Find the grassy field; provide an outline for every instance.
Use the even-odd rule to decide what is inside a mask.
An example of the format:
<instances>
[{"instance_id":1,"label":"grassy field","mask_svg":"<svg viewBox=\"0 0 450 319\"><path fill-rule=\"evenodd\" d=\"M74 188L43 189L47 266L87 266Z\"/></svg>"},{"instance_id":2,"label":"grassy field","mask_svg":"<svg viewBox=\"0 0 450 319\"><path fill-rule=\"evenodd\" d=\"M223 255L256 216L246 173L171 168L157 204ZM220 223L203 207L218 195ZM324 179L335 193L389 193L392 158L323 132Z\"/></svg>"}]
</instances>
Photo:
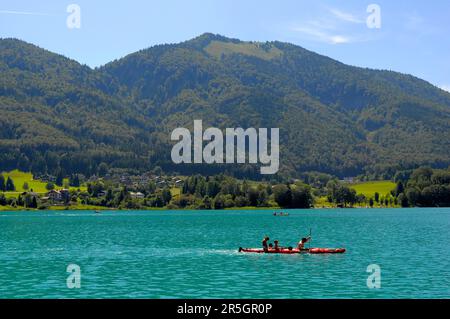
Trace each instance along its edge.
<instances>
[{"instance_id":1,"label":"grassy field","mask_svg":"<svg viewBox=\"0 0 450 319\"><path fill-rule=\"evenodd\" d=\"M266 60L270 60L282 56L283 52L275 47L271 47L267 49L263 49L259 44L255 43L228 43L217 41L212 41L205 49L206 52L213 56L217 58L221 58L222 54L241 54L258 57L258 58Z\"/></svg>"},{"instance_id":2,"label":"grassy field","mask_svg":"<svg viewBox=\"0 0 450 319\"><path fill-rule=\"evenodd\" d=\"M172 197L175 197L173 198L180 196L181 194L181 188L177 187L173 187L170 189Z\"/></svg>"},{"instance_id":3,"label":"grassy field","mask_svg":"<svg viewBox=\"0 0 450 319\"><path fill-rule=\"evenodd\" d=\"M330 208L334 206L329 202L328 201L327 197L323 196L325 197L316 197L315 200L314 207L317 208Z\"/></svg>"},{"instance_id":4,"label":"grassy field","mask_svg":"<svg viewBox=\"0 0 450 319\"><path fill-rule=\"evenodd\" d=\"M21 172L17 170L16 170L9 172L5 172L1 173L5 176L5 180L9 177L13 180L16 190L17 193L26 191L23 188L24 183L27 182L29 186L29 190L33 189L33 191L39 193L43 193L47 192L46 187L46 183L40 181L34 180L32 174L30 173Z\"/></svg>"},{"instance_id":5,"label":"grassy field","mask_svg":"<svg viewBox=\"0 0 450 319\"><path fill-rule=\"evenodd\" d=\"M29 187L29 191L33 190L35 192L41 194L48 192L46 188L47 183L38 180L34 180L32 174L28 172L22 172L18 170L14 170L10 172L4 172L2 173L6 180L10 176L13 181L17 191L13 192L6 192L5 195L8 196L17 195L25 191L23 188L24 183L27 182ZM79 189L85 191L87 186L80 186ZM61 189L64 187L55 186L55 189ZM77 189L79 188L72 187L69 189Z\"/></svg>"},{"instance_id":6,"label":"grassy field","mask_svg":"<svg viewBox=\"0 0 450 319\"><path fill-rule=\"evenodd\" d=\"M374 196L375 192L379 192L380 196L384 196L388 194L393 190L395 189L396 185L396 184L390 181L370 181L372 182L367 182L349 185L349 187L355 190L358 194L362 194L369 198Z\"/></svg>"}]
</instances>

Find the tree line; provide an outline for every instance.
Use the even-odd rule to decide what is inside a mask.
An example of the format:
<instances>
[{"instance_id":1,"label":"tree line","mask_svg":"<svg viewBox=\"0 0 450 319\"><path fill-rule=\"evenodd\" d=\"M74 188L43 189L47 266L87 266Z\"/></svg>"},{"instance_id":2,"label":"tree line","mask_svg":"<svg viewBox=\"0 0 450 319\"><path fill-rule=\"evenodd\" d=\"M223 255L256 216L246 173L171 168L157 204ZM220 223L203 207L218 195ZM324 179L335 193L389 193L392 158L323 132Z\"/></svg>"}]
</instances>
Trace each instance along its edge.
<instances>
[{"instance_id":1,"label":"tree line","mask_svg":"<svg viewBox=\"0 0 450 319\"><path fill-rule=\"evenodd\" d=\"M69 196L64 204L78 204L129 209L161 208L180 209L217 209L253 207L310 208L314 206L319 198L324 198L335 207L450 207L450 169L432 169L425 166L414 170L398 171L393 179L396 183L396 187L390 193L381 195L377 191L371 196L359 194L351 188L351 184L342 182L330 175L319 173L309 173L301 180L281 182L273 181L268 182L242 180L223 174L210 176L194 175L184 178L181 187L159 186L153 181L143 184L129 186L116 182L101 179L85 184L87 190L80 190L80 179L77 173L67 177L61 173L57 174L55 182L49 182L46 187L48 191L54 189L55 185L71 189ZM42 197L28 191L29 187L26 181L22 187L26 192L15 197L6 197L4 192L12 192L16 190L13 178L0 175L0 205L19 206L30 208L48 208L49 204L43 201Z\"/></svg>"}]
</instances>

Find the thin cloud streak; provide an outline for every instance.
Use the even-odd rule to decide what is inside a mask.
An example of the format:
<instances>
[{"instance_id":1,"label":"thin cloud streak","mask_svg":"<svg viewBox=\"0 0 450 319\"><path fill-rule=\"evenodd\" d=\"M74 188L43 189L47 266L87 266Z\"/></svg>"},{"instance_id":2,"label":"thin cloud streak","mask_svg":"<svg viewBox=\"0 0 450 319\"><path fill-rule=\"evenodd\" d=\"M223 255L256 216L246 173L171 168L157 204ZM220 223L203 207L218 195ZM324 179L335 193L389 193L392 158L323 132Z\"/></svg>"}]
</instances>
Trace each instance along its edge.
<instances>
[{"instance_id":1,"label":"thin cloud streak","mask_svg":"<svg viewBox=\"0 0 450 319\"><path fill-rule=\"evenodd\" d=\"M52 16L52 14L45 13L39 12L30 12L20 11L4 10L0 10L0 14L8 14L21 15L25 15L42 16Z\"/></svg>"},{"instance_id":2,"label":"thin cloud streak","mask_svg":"<svg viewBox=\"0 0 450 319\"><path fill-rule=\"evenodd\" d=\"M335 45L370 41L373 37L373 35L369 35L365 32L366 30L365 26L363 26L366 22L364 18L351 13L346 12L336 8L328 7L324 7L325 14L321 17L305 22L293 25L290 29L291 32L294 32L310 40Z\"/></svg>"},{"instance_id":3,"label":"thin cloud streak","mask_svg":"<svg viewBox=\"0 0 450 319\"><path fill-rule=\"evenodd\" d=\"M359 24L364 23L364 20L360 19L357 17L349 13L341 11L341 10L333 8L330 8L329 11L331 13L337 18L342 21Z\"/></svg>"},{"instance_id":4,"label":"thin cloud streak","mask_svg":"<svg viewBox=\"0 0 450 319\"><path fill-rule=\"evenodd\" d=\"M296 32L301 33L314 38L314 39L319 41L324 42L331 44L343 44L352 42L352 39L346 36L340 35L335 35L325 32L325 31L314 28L305 26L300 26L296 27L293 27L292 30Z\"/></svg>"}]
</instances>

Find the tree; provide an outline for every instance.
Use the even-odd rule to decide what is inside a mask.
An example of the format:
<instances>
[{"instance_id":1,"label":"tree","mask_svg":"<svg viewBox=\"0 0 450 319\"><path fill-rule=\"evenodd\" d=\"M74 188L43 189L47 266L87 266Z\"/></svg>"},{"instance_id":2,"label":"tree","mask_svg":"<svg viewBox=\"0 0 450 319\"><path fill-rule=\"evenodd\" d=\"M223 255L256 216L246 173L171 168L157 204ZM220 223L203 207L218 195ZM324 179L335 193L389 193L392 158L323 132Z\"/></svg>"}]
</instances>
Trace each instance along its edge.
<instances>
[{"instance_id":1,"label":"tree","mask_svg":"<svg viewBox=\"0 0 450 319\"><path fill-rule=\"evenodd\" d=\"M154 194L156 190L156 185L154 181L150 181L147 186L147 192L150 194Z\"/></svg>"},{"instance_id":2,"label":"tree","mask_svg":"<svg viewBox=\"0 0 450 319\"><path fill-rule=\"evenodd\" d=\"M268 195L265 189L261 189L258 193L258 205L259 207L263 207L268 206Z\"/></svg>"},{"instance_id":3,"label":"tree","mask_svg":"<svg viewBox=\"0 0 450 319\"><path fill-rule=\"evenodd\" d=\"M11 177L8 177L6 183L6 191L14 191L16 190L13 180L12 181Z\"/></svg>"},{"instance_id":4,"label":"tree","mask_svg":"<svg viewBox=\"0 0 450 319\"><path fill-rule=\"evenodd\" d=\"M22 195L19 194L17 198L17 203L16 201L17 206L24 206L24 201Z\"/></svg>"},{"instance_id":5,"label":"tree","mask_svg":"<svg viewBox=\"0 0 450 319\"><path fill-rule=\"evenodd\" d=\"M157 176L161 176L163 173L163 171L161 167L160 166L156 166L152 171L153 174Z\"/></svg>"},{"instance_id":6,"label":"tree","mask_svg":"<svg viewBox=\"0 0 450 319\"><path fill-rule=\"evenodd\" d=\"M164 205L163 199L161 194L156 194L155 198L153 198L151 205L153 207L163 207Z\"/></svg>"},{"instance_id":7,"label":"tree","mask_svg":"<svg viewBox=\"0 0 450 319\"><path fill-rule=\"evenodd\" d=\"M443 206L446 207L450 206L450 187L442 185L432 185L423 189L421 193L420 200L420 206L433 207L439 207Z\"/></svg>"},{"instance_id":8,"label":"tree","mask_svg":"<svg viewBox=\"0 0 450 319\"><path fill-rule=\"evenodd\" d=\"M254 206L254 207L258 206L258 201L259 193L254 187L250 187L248 188L247 189L247 193L246 195L250 206Z\"/></svg>"},{"instance_id":9,"label":"tree","mask_svg":"<svg viewBox=\"0 0 450 319\"><path fill-rule=\"evenodd\" d=\"M235 200L235 204L237 207L241 207L250 206L249 202L247 198L248 197L240 196L236 196Z\"/></svg>"},{"instance_id":10,"label":"tree","mask_svg":"<svg viewBox=\"0 0 450 319\"><path fill-rule=\"evenodd\" d=\"M166 186L163 190L161 196L162 194L162 199L164 203L164 205L167 205L169 203L172 198L171 192L169 188L167 187Z\"/></svg>"},{"instance_id":11,"label":"tree","mask_svg":"<svg viewBox=\"0 0 450 319\"><path fill-rule=\"evenodd\" d=\"M64 181L63 184L64 189L69 189L70 187L70 182L68 181Z\"/></svg>"},{"instance_id":12,"label":"tree","mask_svg":"<svg viewBox=\"0 0 450 319\"><path fill-rule=\"evenodd\" d=\"M361 205L362 204L366 202L366 196L363 194L358 194L357 197L357 203Z\"/></svg>"},{"instance_id":13,"label":"tree","mask_svg":"<svg viewBox=\"0 0 450 319\"><path fill-rule=\"evenodd\" d=\"M402 181L398 181L396 187L395 192L395 196L397 197L402 193L404 192L404 186Z\"/></svg>"},{"instance_id":14,"label":"tree","mask_svg":"<svg viewBox=\"0 0 450 319\"><path fill-rule=\"evenodd\" d=\"M27 191L29 188L29 186L27 182L24 182L23 187L22 185L23 190Z\"/></svg>"},{"instance_id":15,"label":"tree","mask_svg":"<svg viewBox=\"0 0 450 319\"><path fill-rule=\"evenodd\" d=\"M103 176L107 175L109 169L107 164L103 162L98 166L98 172L99 176L103 177Z\"/></svg>"},{"instance_id":16,"label":"tree","mask_svg":"<svg viewBox=\"0 0 450 319\"><path fill-rule=\"evenodd\" d=\"M34 197L33 195L32 200L30 207L31 208L37 208L38 206L37 200L35 195Z\"/></svg>"},{"instance_id":17,"label":"tree","mask_svg":"<svg viewBox=\"0 0 450 319\"><path fill-rule=\"evenodd\" d=\"M380 198L380 194L377 192L375 192L374 197L375 202L379 203Z\"/></svg>"},{"instance_id":18,"label":"tree","mask_svg":"<svg viewBox=\"0 0 450 319\"><path fill-rule=\"evenodd\" d=\"M29 194L26 194L24 200L24 206L28 208L37 208L37 202L35 196L33 196Z\"/></svg>"},{"instance_id":19,"label":"tree","mask_svg":"<svg viewBox=\"0 0 450 319\"><path fill-rule=\"evenodd\" d=\"M291 191L289 187L283 184L279 184L281 185L276 185L273 190L274 198L274 199L280 207L288 207L291 205L292 199L292 195Z\"/></svg>"},{"instance_id":20,"label":"tree","mask_svg":"<svg viewBox=\"0 0 450 319\"><path fill-rule=\"evenodd\" d=\"M75 174L71 176L70 181L70 185L74 187L80 187L80 182L78 174Z\"/></svg>"},{"instance_id":21,"label":"tree","mask_svg":"<svg viewBox=\"0 0 450 319\"><path fill-rule=\"evenodd\" d=\"M401 193L400 195L399 193L398 200L399 202L401 207L409 207L409 205L408 198L403 194L405 193Z\"/></svg>"},{"instance_id":22,"label":"tree","mask_svg":"<svg viewBox=\"0 0 450 319\"><path fill-rule=\"evenodd\" d=\"M213 180L210 180L207 184L207 195L212 198L215 198L216 196L220 191L220 185L217 181Z\"/></svg>"},{"instance_id":23,"label":"tree","mask_svg":"<svg viewBox=\"0 0 450 319\"><path fill-rule=\"evenodd\" d=\"M327 184L328 193L327 197L330 202L347 207L348 203L351 206L358 202L358 198L355 190L348 187L340 184L334 181L332 181Z\"/></svg>"},{"instance_id":24,"label":"tree","mask_svg":"<svg viewBox=\"0 0 450 319\"><path fill-rule=\"evenodd\" d=\"M244 180L242 184L242 192L245 194L247 194L250 187L250 186L247 180Z\"/></svg>"},{"instance_id":25,"label":"tree","mask_svg":"<svg viewBox=\"0 0 450 319\"><path fill-rule=\"evenodd\" d=\"M7 202L5 195L2 193L0 193L0 206L4 206L8 203Z\"/></svg>"},{"instance_id":26,"label":"tree","mask_svg":"<svg viewBox=\"0 0 450 319\"><path fill-rule=\"evenodd\" d=\"M49 181L46 185L47 192L48 191L50 191L54 189L55 187L54 183L50 182Z\"/></svg>"},{"instance_id":27,"label":"tree","mask_svg":"<svg viewBox=\"0 0 450 319\"><path fill-rule=\"evenodd\" d=\"M206 209L211 209L212 205L212 203L211 199L207 194L203 199L203 208Z\"/></svg>"},{"instance_id":28,"label":"tree","mask_svg":"<svg viewBox=\"0 0 450 319\"><path fill-rule=\"evenodd\" d=\"M406 192L406 196L408 200L408 201L412 206L416 206L420 199L421 195L420 191L418 189L414 188L408 188Z\"/></svg>"},{"instance_id":29,"label":"tree","mask_svg":"<svg viewBox=\"0 0 450 319\"><path fill-rule=\"evenodd\" d=\"M231 194L229 194L225 196L225 200L224 204L225 208L230 208L235 207L235 203L233 199Z\"/></svg>"},{"instance_id":30,"label":"tree","mask_svg":"<svg viewBox=\"0 0 450 319\"><path fill-rule=\"evenodd\" d=\"M224 209L225 207L225 199L223 195L221 194L219 194L215 197L213 205L214 209Z\"/></svg>"},{"instance_id":31,"label":"tree","mask_svg":"<svg viewBox=\"0 0 450 319\"><path fill-rule=\"evenodd\" d=\"M107 202L109 202L113 199L114 195L113 197L113 193L112 189L108 189L106 193L106 197L105 198Z\"/></svg>"},{"instance_id":32,"label":"tree","mask_svg":"<svg viewBox=\"0 0 450 319\"><path fill-rule=\"evenodd\" d=\"M292 198L290 207L293 208L299 208L303 209L312 207L313 202L313 198L309 187L305 186L296 186L295 188L291 190L291 194Z\"/></svg>"},{"instance_id":33,"label":"tree","mask_svg":"<svg viewBox=\"0 0 450 319\"><path fill-rule=\"evenodd\" d=\"M2 192L6 191L5 178L1 173L0 175L0 191Z\"/></svg>"},{"instance_id":34,"label":"tree","mask_svg":"<svg viewBox=\"0 0 450 319\"><path fill-rule=\"evenodd\" d=\"M446 171L435 171L432 176L431 178L431 182L434 184L450 184L450 172Z\"/></svg>"},{"instance_id":35,"label":"tree","mask_svg":"<svg viewBox=\"0 0 450 319\"><path fill-rule=\"evenodd\" d=\"M374 206L374 202L373 198L370 198L369 201L369 206L372 207Z\"/></svg>"},{"instance_id":36,"label":"tree","mask_svg":"<svg viewBox=\"0 0 450 319\"><path fill-rule=\"evenodd\" d=\"M62 172L62 170L59 170L56 177L55 184L59 186L63 186L64 176Z\"/></svg>"}]
</instances>

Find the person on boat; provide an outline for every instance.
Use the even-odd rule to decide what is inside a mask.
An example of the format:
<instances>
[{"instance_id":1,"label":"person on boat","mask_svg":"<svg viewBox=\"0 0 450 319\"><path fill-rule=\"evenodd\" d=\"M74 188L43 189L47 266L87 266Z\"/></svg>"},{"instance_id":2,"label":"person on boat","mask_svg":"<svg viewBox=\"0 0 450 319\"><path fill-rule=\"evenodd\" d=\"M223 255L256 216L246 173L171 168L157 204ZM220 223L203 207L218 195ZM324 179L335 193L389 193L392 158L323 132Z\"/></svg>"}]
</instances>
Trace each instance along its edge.
<instances>
[{"instance_id":1,"label":"person on boat","mask_svg":"<svg viewBox=\"0 0 450 319\"><path fill-rule=\"evenodd\" d=\"M274 240L274 248L275 250L279 250L280 249L279 245L279 241L278 240Z\"/></svg>"},{"instance_id":2,"label":"person on boat","mask_svg":"<svg viewBox=\"0 0 450 319\"><path fill-rule=\"evenodd\" d=\"M268 250L268 241L271 239L268 236L264 237L264 238L262 242L263 250L266 251Z\"/></svg>"},{"instance_id":3,"label":"person on boat","mask_svg":"<svg viewBox=\"0 0 450 319\"><path fill-rule=\"evenodd\" d=\"M269 250L272 250L273 248L273 244L271 243L270 242L268 246Z\"/></svg>"},{"instance_id":4,"label":"person on boat","mask_svg":"<svg viewBox=\"0 0 450 319\"><path fill-rule=\"evenodd\" d=\"M297 248L300 250L304 250L304 246L306 242L308 242L311 238L311 236L309 236L305 238L302 238L300 242L298 244Z\"/></svg>"}]
</instances>

